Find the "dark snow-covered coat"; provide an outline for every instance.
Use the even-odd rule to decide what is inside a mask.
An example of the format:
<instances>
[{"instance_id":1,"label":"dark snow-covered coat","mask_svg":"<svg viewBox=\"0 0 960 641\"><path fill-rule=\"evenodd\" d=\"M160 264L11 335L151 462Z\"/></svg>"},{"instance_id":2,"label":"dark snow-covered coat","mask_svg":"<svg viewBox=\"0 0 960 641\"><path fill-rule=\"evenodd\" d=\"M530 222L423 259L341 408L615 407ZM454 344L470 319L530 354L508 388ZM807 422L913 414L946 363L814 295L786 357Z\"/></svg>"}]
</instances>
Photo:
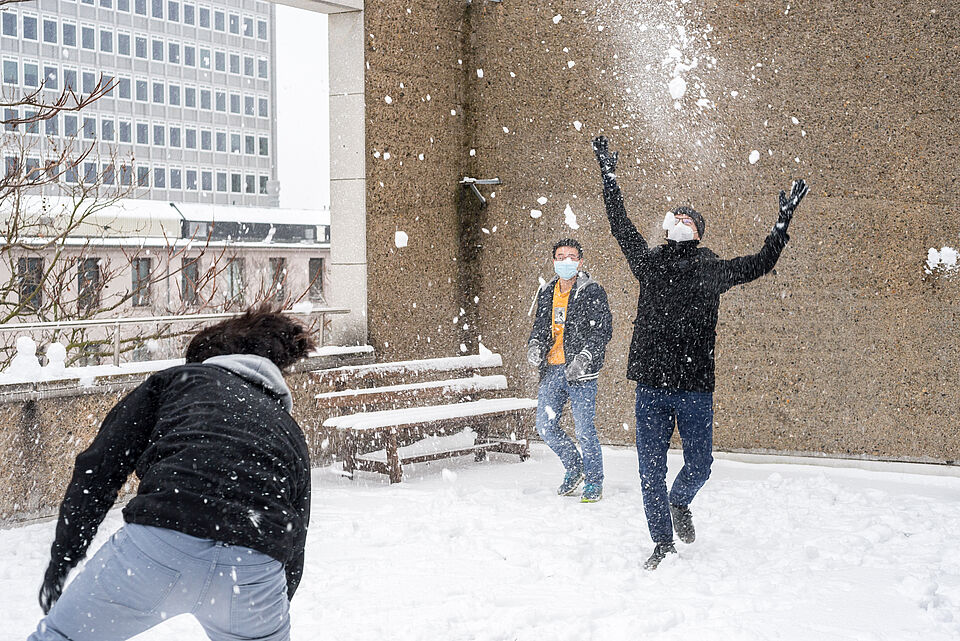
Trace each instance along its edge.
<instances>
[{"instance_id":1,"label":"dark snow-covered coat","mask_svg":"<svg viewBox=\"0 0 960 641\"><path fill-rule=\"evenodd\" d=\"M90 447L77 457L73 475L62 504L51 559L69 569L83 558L96 530L131 472L135 471L140 481L137 493L122 510L126 522L171 529L198 537L253 548L284 563L289 597L293 596L301 577L310 503L310 476L309 455L303 432L289 413L293 403L280 371L270 360L252 354L213 357L202 364L187 364L156 373L127 395L108 414Z\"/></svg>"},{"instance_id":2,"label":"dark snow-covered coat","mask_svg":"<svg viewBox=\"0 0 960 641\"><path fill-rule=\"evenodd\" d=\"M606 346L612 335L612 318L605 290L584 271L580 271L569 295L563 335L563 345L566 364L570 363L577 354L583 353L588 359L584 375L576 380L580 382L597 379L605 357ZM555 287L559 277L555 278L541 286L537 294L534 324L528 342L528 346L537 346L541 350L540 377L544 376L547 370L546 355L553 346L552 327L553 298Z\"/></svg>"},{"instance_id":3,"label":"dark snow-covered coat","mask_svg":"<svg viewBox=\"0 0 960 641\"><path fill-rule=\"evenodd\" d=\"M755 280L773 269L788 239L784 231L774 228L757 254L722 261L709 249L699 246L699 241L671 242L651 248L627 216L621 192L614 177L607 175L604 179L603 197L611 230L640 286L636 317L628 361L627 378L651 387L711 393L716 385L714 355L720 295L735 286Z\"/></svg>"}]
</instances>

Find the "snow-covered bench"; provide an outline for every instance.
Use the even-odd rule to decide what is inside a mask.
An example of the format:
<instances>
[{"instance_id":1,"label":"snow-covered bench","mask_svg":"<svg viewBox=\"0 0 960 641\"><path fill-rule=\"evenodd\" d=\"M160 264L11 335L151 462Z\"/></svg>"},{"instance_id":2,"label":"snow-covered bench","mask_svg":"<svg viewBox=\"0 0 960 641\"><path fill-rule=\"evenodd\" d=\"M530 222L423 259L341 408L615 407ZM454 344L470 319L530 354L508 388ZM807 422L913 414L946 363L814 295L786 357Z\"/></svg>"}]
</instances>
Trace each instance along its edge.
<instances>
[{"instance_id":1,"label":"snow-covered bench","mask_svg":"<svg viewBox=\"0 0 960 641\"><path fill-rule=\"evenodd\" d=\"M416 463L472 454L480 461L491 451L518 455L523 461L528 455L527 433L534 423L536 400L510 397L498 398L508 392L506 376L489 373L502 366L501 356L487 352L481 355L347 367L313 373L314 382L336 391L316 394L318 408L332 415L323 422L323 428L331 433L338 459L342 461L345 473L352 476L356 470L389 474L391 482L401 482L403 463ZM464 436L472 436L471 442L464 442Z\"/></svg>"}]
</instances>

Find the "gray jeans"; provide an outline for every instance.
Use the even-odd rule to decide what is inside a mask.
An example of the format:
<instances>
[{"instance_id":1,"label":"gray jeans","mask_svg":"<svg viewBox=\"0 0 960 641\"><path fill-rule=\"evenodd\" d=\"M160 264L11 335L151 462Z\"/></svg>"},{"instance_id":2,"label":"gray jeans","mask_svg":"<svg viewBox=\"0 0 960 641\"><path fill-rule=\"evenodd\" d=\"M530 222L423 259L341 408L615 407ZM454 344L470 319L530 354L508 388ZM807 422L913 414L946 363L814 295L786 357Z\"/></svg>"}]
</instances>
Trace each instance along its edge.
<instances>
[{"instance_id":1,"label":"gray jeans","mask_svg":"<svg viewBox=\"0 0 960 641\"><path fill-rule=\"evenodd\" d=\"M288 641L290 637L289 606L284 568L279 561L252 549L194 537L172 530L126 523L88 562L27 641L119 641L128 639L177 615L190 613L199 621L210 639L217 641L261 640Z\"/></svg>"}]
</instances>

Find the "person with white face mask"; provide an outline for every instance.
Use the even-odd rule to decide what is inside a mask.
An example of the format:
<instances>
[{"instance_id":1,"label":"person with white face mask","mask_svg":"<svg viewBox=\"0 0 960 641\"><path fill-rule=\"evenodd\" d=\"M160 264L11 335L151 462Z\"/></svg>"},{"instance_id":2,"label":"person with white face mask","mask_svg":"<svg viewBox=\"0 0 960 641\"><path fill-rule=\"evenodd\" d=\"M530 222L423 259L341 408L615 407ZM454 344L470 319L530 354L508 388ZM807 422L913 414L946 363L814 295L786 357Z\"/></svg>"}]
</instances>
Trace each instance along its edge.
<instances>
[{"instance_id":1,"label":"person with white face mask","mask_svg":"<svg viewBox=\"0 0 960 641\"><path fill-rule=\"evenodd\" d=\"M607 138L600 136L593 141L593 148L601 170L605 207L612 232L640 286L637 315L628 360L627 378L636 381L636 441L644 507L655 550L643 567L653 571L668 554L677 554L673 541L674 530L683 543L692 543L696 536L689 504L709 478L712 459L714 353L720 296L733 287L756 279L772 270L788 240L787 229L794 212L808 190L803 180L795 181L789 196L781 190L779 218L758 253L723 261L700 243L705 231L704 217L690 206L679 207L668 213L662 222L667 242L652 249L627 216L615 172L619 154L609 152ZM666 482L666 455L675 425L682 439L684 464L668 494Z\"/></svg>"},{"instance_id":2,"label":"person with white face mask","mask_svg":"<svg viewBox=\"0 0 960 641\"><path fill-rule=\"evenodd\" d=\"M536 315L528 343L528 363L539 370L540 378L536 427L540 436L559 457L565 468L565 476L558 490L560 496L574 495L581 482L586 480L580 502L597 502L602 496L603 472L601 448L595 426L597 382L604 358L606 346L612 335L612 318L604 289L583 270L582 247L575 239L562 239L553 246L553 263L556 277L541 287L535 301ZM576 444L559 426L562 410L569 398L575 425L575 433L582 449L582 454Z\"/></svg>"}]
</instances>

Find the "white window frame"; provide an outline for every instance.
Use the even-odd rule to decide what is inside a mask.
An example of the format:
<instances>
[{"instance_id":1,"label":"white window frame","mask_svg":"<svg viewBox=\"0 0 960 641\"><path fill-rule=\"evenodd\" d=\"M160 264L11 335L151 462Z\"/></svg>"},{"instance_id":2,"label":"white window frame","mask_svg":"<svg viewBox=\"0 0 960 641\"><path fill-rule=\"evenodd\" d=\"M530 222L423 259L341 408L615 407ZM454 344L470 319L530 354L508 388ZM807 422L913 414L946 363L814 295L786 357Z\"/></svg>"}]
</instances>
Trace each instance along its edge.
<instances>
[{"instance_id":1,"label":"white window frame","mask_svg":"<svg viewBox=\"0 0 960 641\"><path fill-rule=\"evenodd\" d=\"M44 43L44 44L59 45L61 37L60 26L60 22L55 16L49 15L45 15L41 17L40 41ZM56 40L52 43L46 39L46 23L51 22L55 25Z\"/></svg>"},{"instance_id":2,"label":"white window frame","mask_svg":"<svg viewBox=\"0 0 960 641\"><path fill-rule=\"evenodd\" d=\"M21 13L20 26L20 33L19 38L23 40L29 40L32 42L42 42L42 22L38 13L30 11L22 11ZM27 39L24 26L24 20L28 18L36 19L36 39Z\"/></svg>"},{"instance_id":3,"label":"white window frame","mask_svg":"<svg viewBox=\"0 0 960 641\"><path fill-rule=\"evenodd\" d=\"M78 48L85 51L89 51L98 52L98 32L97 25L92 24L80 23L78 30ZM93 30L93 48L88 49L84 46L83 39L83 31L85 27Z\"/></svg>"},{"instance_id":4,"label":"white window frame","mask_svg":"<svg viewBox=\"0 0 960 641\"><path fill-rule=\"evenodd\" d=\"M133 33L131 54L135 59L151 61L151 56L152 52L151 47L151 39L149 35L144 33ZM137 55L137 40L141 38L145 41L144 54L143 58Z\"/></svg>"},{"instance_id":5,"label":"white window frame","mask_svg":"<svg viewBox=\"0 0 960 641\"><path fill-rule=\"evenodd\" d=\"M171 149L183 149L183 127L178 121L176 124L167 124L167 131L166 135L167 147ZM173 136L173 132L175 129L178 132L179 144L174 146Z\"/></svg>"},{"instance_id":6,"label":"white window frame","mask_svg":"<svg viewBox=\"0 0 960 641\"><path fill-rule=\"evenodd\" d=\"M78 23L74 20L60 19L60 29L59 36L60 46L65 47L70 47L79 48L80 42L80 33ZM69 45L65 43L64 32L63 30L66 25L72 26L74 30L74 45Z\"/></svg>"},{"instance_id":7,"label":"white window frame","mask_svg":"<svg viewBox=\"0 0 960 641\"><path fill-rule=\"evenodd\" d=\"M167 62L166 58L167 50L166 51L167 41L163 38L159 38L151 35L149 45L150 43L149 52L149 61L152 62L166 63ZM156 42L161 42L162 59L158 60L154 57L154 47Z\"/></svg>"},{"instance_id":8,"label":"white window frame","mask_svg":"<svg viewBox=\"0 0 960 641\"><path fill-rule=\"evenodd\" d=\"M150 120L138 120L134 122L133 137L133 144L140 145L150 145L152 130ZM146 142L139 142L139 126L146 126Z\"/></svg>"},{"instance_id":9,"label":"white window frame","mask_svg":"<svg viewBox=\"0 0 960 641\"><path fill-rule=\"evenodd\" d=\"M133 102L135 95L135 85L134 81L132 77L125 75L123 75L116 78L118 86L117 98L121 100L127 100ZM126 80L130 83L129 88L130 90L128 98L124 98L120 95L119 90L119 80Z\"/></svg>"},{"instance_id":10,"label":"white window frame","mask_svg":"<svg viewBox=\"0 0 960 641\"><path fill-rule=\"evenodd\" d=\"M165 122L157 120L159 121L151 121L150 137L149 138L151 146L157 147L168 148L167 131L167 126ZM163 143L161 144L156 143L156 133L157 127L162 128L163 134Z\"/></svg>"},{"instance_id":11,"label":"white window frame","mask_svg":"<svg viewBox=\"0 0 960 641\"><path fill-rule=\"evenodd\" d=\"M117 139L118 143L123 144L135 144L135 136L134 121L126 119L117 119ZM121 124L127 123L130 127L130 140L126 141L121 140Z\"/></svg>"},{"instance_id":12,"label":"white window frame","mask_svg":"<svg viewBox=\"0 0 960 641\"><path fill-rule=\"evenodd\" d=\"M211 5L205 4L197 4L197 23L196 27L199 29L213 30L213 10ZM201 22L200 18L201 10L206 10L208 13L208 26L201 26Z\"/></svg>"},{"instance_id":13,"label":"white window frame","mask_svg":"<svg viewBox=\"0 0 960 641\"><path fill-rule=\"evenodd\" d=\"M100 52L112 55L116 55L116 31L110 27L100 26L97 32L97 47ZM103 39L104 32L110 34L111 51L106 51L102 49Z\"/></svg>"},{"instance_id":14,"label":"white window frame","mask_svg":"<svg viewBox=\"0 0 960 641\"><path fill-rule=\"evenodd\" d=\"M129 30L117 30L116 46L116 55L122 56L133 57L134 55L135 43L133 35ZM120 52L119 42L121 34L129 37L129 51L126 55Z\"/></svg>"},{"instance_id":15,"label":"white window frame","mask_svg":"<svg viewBox=\"0 0 960 641\"><path fill-rule=\"evenodd\" d=\"M21 63L20 70L20 85L24 87L30 87L34 89L39 87L42 80L42 76L41 72L42 68L40 61L34 58L24 58ZM36 74L37 80L37 85L27 85L26 80L26 71L25 66L28 64L36 65L37 70Z\"/></svg>"}]
</instances>

